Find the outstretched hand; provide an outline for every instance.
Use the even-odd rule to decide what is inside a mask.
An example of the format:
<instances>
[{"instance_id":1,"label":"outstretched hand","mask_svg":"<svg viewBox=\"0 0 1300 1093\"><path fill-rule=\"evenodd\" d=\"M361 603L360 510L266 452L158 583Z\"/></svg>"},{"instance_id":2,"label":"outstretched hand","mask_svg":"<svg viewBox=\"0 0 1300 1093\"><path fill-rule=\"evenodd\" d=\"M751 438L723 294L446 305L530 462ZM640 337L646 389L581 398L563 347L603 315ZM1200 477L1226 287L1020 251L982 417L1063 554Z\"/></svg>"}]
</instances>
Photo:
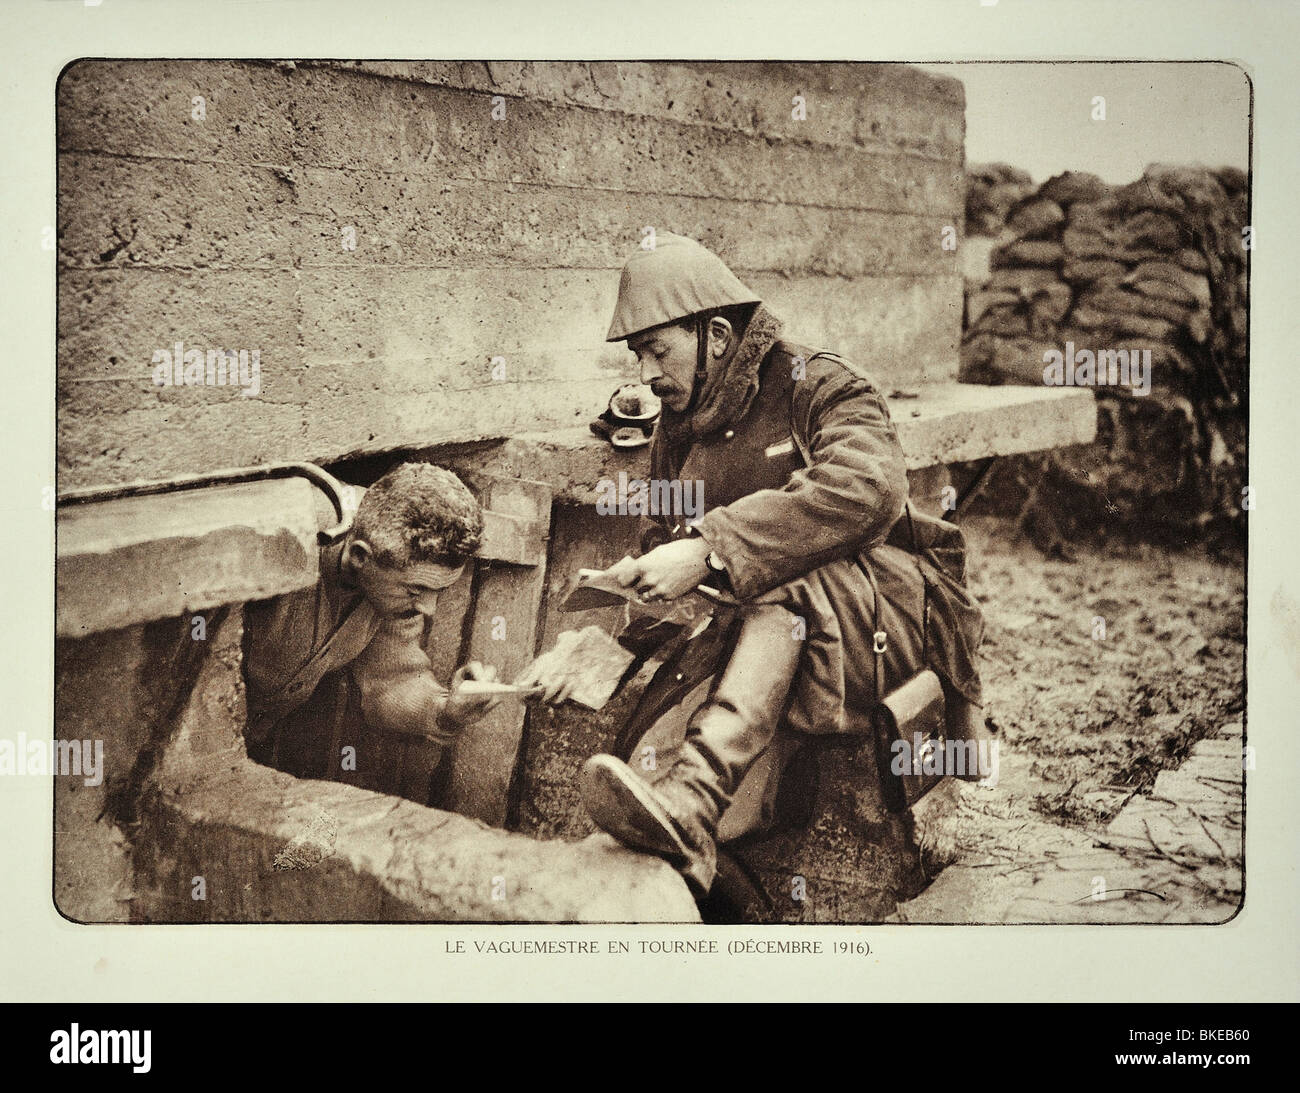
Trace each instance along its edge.
<instances>
[{"instance_id":1,"label":"outstretched hand","mask_svg":"<svg viewBox=\"0 0 1300 1093\"><path fill-rule=\"evenodd\" d=\"M576 682L568 673L563 665L554 662L553 658L543 656L534 661L515 681L516 686L537 686L543 688L540 696L543 702L552 705L558 705L569 699Z\"/></svg>"},{"instance_id":2,"label":"outstretched hand","mask_svg":"<svg viewBox=\"0 0 1300 1093\"><path fill-rule=\"evenodd\" d=\"M442 713L442 718L455 726L462 727L481 718L499 703L501 695L465 693L462 685L467 681L495 682L499 678L495 667L484 665L477 661L472 661L462 667L453 675L450 688Z\"/></svg>"}]
</instances>

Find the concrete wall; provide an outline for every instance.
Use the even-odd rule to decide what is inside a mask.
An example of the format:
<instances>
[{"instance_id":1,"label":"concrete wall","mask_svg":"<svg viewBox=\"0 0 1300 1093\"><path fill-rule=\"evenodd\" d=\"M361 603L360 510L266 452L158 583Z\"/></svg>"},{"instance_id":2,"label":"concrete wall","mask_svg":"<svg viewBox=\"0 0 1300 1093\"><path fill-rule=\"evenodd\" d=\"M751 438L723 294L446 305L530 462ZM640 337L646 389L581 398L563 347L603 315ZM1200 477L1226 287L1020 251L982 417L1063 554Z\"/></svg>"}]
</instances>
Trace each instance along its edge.
<instances>
[{"instance_id":1,"label":"concrete wall","mask_svg":"<svg viewBox=\"0 0 1300 1093\"><path fill-rule=\"evenodd\" d=\"M277 459L333 460L351 455L585 423L631 370L627 351L603 344L620 265L648 225L693 235L714 247L790 321L793 334L850 354L891 384L955 378L961 314L956 252L941 249L941 229L963 223L964 94L959 82L892 65L425 63L310 64L84 61L66 70L59 85L59 462L62 486L91 485ZM155 386L154 353L179 341L187 348L260 349L261 391L252 398L229 386ZM495 356L507 359L504 383L490 376ZM791 118L796 94L806 100L806 121ZM506 118L493 120L493 96L501 96ZM355 229L356 250L343 249L345 228Z\"/></svg>"},{"instance_id":2,"label":"concrete wall","mask_svg":"<svg viewBox=\"0 0 1300 1093\"><path fill-rule=\"evenodd\" d=\"M232 644L221 623L230 614L226 608L206 615L213 625L213 641L193 641L190 618L169 619L57 641L56 652L56 739L102 742L102 766L97 786L77 774L55 777L54 900L60 912L81 922L129 921L137 894L132 865L133 837L148 809L145 800L155 775L163 765L168 743L207 663L228 668L222 686L202 688L204 717L190 718L170 761L195 765L242 750L243 694L238 684L238 627Z\"/></svg>"}]
</instances>

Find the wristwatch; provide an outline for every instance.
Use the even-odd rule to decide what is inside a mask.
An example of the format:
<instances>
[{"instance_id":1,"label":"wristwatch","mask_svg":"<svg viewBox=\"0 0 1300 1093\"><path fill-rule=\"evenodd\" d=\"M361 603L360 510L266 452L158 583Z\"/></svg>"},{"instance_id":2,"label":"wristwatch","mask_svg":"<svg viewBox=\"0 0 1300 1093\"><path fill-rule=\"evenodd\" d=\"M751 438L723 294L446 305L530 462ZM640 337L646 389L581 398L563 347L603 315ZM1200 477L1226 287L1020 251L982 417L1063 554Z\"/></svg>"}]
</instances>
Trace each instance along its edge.
<instances>
[{"instance_id":1,"label":"wristwatch","mask_svg":"<svg viewBox=\"0 0 1300 1093\"><path fill-rule=\"evenodd\" d=\"M724 577L727 575L726 567L718 556L715 551L710 550L705 559L705 563L708 569L714 573Z\"/></svg>"}]
</instances>

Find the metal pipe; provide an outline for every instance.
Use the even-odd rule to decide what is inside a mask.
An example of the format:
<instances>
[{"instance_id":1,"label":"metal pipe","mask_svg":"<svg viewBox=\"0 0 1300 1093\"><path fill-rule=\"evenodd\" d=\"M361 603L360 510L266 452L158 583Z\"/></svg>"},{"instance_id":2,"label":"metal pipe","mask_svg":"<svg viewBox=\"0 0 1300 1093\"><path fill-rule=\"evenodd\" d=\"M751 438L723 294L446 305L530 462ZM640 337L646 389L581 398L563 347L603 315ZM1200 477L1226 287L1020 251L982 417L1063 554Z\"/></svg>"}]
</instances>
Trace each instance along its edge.
<instances>
[{"instance_id":1,"label":"metal pipe","mask_svg":"<svg viewBox=\"0 0 1300 1093\"><path fill-rule=\"evenodd\" d=\"M238 483L297 477L305 478L327 495L339 519L332 527L318 530L318 541L323 546L341 539L350 526L350 518L343 500L345 486L327 472L314 464L305 462L279 462L244 468L236 468L178 476L167 480L140 481L105 487L90 487L65 491L58 496L57 505L98 502L128 497L152 495Z\"/></svg>"}]
</instances>

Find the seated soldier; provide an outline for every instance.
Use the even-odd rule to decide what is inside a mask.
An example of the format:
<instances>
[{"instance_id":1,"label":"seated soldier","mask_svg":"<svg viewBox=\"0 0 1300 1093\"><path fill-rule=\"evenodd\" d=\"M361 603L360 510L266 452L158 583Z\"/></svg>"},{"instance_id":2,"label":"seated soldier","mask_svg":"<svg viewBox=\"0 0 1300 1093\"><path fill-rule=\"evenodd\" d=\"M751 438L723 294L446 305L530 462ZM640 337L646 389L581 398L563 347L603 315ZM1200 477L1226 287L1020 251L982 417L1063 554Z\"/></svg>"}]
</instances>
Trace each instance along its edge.
<instances>
[{"instance_id":1,"label":"seated soldier","mask_svg":"<svg viewBox=\"0 0 1300 1093\"><path fill-rule=\"evenodd\" d=\"M637 251L624 267L608 341L625 341L664 407L649 451L652 482L698 482L707 512L697 522L659 512L643 542L644 553L611 566L610 576L648 601L677 601L707 582L744 604L732 622L697 628L670 676L658 675L641 707L686 725L674 757L651 777L614 755L595 755L582 768L582 800L594 823L630 847L660 855L676 865L698 896L714 884L720 824L749 773L765 755L774 766L766 785L779 785L779 759L815 735L867 733L879 698L927 666L937 672L945 694L949 736L973 740L983 728L977 654L983 619L966 586L964 544L958 527L912 509L904 456L884 398L866 373L838 355L786 340L782 323L718 257L693 240L660 231L654 249ZM563 700L566 681L534 670L547 701ZM712 679L707 691L690 700L693 685Z\"/></svg>"},{"instance_id":2,"label":"seated soldier","mask_svg":"<svg viewBox=\"0 0 1300 1093\"><path fill-rule=\"evenodd\" d=\"M365 492L347 536L321 550L316 586L246 606L244 670L248 696L247 746L250 758L300 777L338 778L345 769L343 747L356 744L367 729L422 738L443 749L495 704L496 698L461 693L464 680L495 680L496 670L473 661L456 672L448 689L437 682L422 644L426 620L434 614L439 592L459 579L468 558L478 549L483 525L479 503L455 474L431 464L405 463L386 474Z\"/></svg>"}]
</instances>

